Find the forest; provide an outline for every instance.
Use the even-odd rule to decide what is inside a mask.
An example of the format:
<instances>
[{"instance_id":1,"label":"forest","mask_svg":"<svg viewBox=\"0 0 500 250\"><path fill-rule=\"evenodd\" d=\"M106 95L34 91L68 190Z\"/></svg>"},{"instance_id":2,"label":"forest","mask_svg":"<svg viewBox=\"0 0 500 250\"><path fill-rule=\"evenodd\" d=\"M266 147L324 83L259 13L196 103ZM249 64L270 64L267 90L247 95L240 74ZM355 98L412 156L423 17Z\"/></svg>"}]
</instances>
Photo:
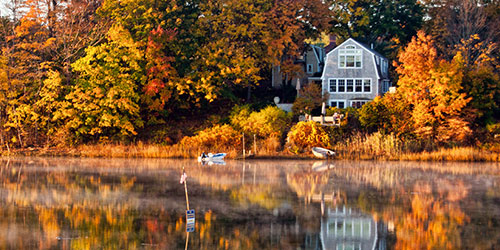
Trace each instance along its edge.
<instances>
[{"instance_id":1,"label":"forest","mask_svg":"<svg viewBox=\"0 0 500 250\"><path fill-rule=\"evenodd\" d=\"M500 142L500 3L496 0L198 0L7 0L0 19L0 147L2 151L35 147L58 147L103 144L138 145L148 144L174 146L181 152L190 146L194 156L202 150L242 147L242 134L251 135L268 155L278 152L302 153L312 146L332 147L349 154L361 148L371 154L411 153L457 147L471 147L500 152ZM358 109L328 110L344 113L347 118L340 128L324 128L315 124L297 121L298 113L288 114L272 106L273 97L286 95L285 91L271 89L271 67L279 66L284 74L303 74L302 70L293 60L305 50L305 45L332 34L337 36L337 44L351 37L371 45L392 61L390 71L396 93L382 96ZM302 89L304 98L295 101L297 105L317 107L318 92L312 87ZM373 148L375 144L382 148L380 152Z\"/></svg>"}]
</instances>

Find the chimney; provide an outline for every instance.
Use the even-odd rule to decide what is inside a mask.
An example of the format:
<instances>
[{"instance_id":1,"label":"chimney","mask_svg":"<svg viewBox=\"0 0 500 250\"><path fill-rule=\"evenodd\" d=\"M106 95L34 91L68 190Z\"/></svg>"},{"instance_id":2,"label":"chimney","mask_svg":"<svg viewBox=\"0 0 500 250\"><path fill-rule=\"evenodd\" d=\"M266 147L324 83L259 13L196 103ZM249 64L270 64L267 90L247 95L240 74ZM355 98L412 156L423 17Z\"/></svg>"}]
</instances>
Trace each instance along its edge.
<instances>
[{"instance_id":1,"label":"chimney","mask_svg":"<svg viewBox=\"0 0 500 250\"><path fill-rule=\"evenodd\" d=\"M336 45L336 36L334 33L333 35L329 35L329 39L331 45L332 44Z\"/></svg>"},{"instance_id":2,"label":"chimney","mask_svg":"<svg viewBox=\"0 0 500 250\"><path fill-rule=\"evenodd\" d=\"M335 34L331 34L330 36L329 34L329 44L323 49L325 49L325 53L329 53L332 50L337 46L336 43L336 36Z\"/></svg>"}]
</instances>

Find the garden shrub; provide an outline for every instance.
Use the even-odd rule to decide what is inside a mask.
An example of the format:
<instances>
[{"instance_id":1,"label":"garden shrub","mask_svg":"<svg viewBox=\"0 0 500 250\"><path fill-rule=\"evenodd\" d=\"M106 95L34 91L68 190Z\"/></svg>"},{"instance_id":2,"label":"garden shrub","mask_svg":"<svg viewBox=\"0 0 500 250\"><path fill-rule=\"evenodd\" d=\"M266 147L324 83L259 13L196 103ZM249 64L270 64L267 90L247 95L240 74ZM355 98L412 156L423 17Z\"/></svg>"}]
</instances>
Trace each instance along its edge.
<instances>
[{"instance_id":1,"label":"garden shrub","mask_svg":"<svg viewBox=\"0 0 500 250\"><path fill-rule=\"evenodd\" d=\"M217 125L198 132L195 136L185 137L181 140L180 144L185 146L192 147L196 145L203 149L223 149L231 147L232 148L237 148L241 147L241 135L229 125L225 124L226 125Z\"/></svg>"},{"instance_id":2,"label":"garden shrub","mask_svg":"<svg viewBox=\"0 0 500 250\"><path fill-rule=\"evenodd\" d=\"M311 121L307 121L305 122L300 122L293 126L288 134L287 139L287 143L290 148L293 152L302 152L309 149L313 147L323 147L327 148L331 147L331 138L327 130L323 126L318 123Z\"/></svg>"},{"instance_id":3,"label":"garden shrub","mask_svg":"<svg viewBox=\"0 0 500 250\"><path fill-rule=\"evenodd\" d=\"M259 111L250 113L246 119L244 118L248 111L246 110L241 110L237 116L235 116L231 119L232 123L236 128L240 128L244 133L257 135L258 137L265 138L274 136L279 137L283 134L288 127L291 122L291 116L284 111L275 106L269 106Z\"/></svg>"},{"instance_id":4,"label":"garden shrub","mask_svg":"<svg viewBox=\"0 0 500 250\"><path fill-rule=\"evenodd\" d=\"M233 127L238 130L242 130L242 128L248 119L251 113L252 113L252 108L251 110L250 105L240 105L242 106L236 105L232 110L229 117L230 122Z\"/></svg>"}]
</instances>

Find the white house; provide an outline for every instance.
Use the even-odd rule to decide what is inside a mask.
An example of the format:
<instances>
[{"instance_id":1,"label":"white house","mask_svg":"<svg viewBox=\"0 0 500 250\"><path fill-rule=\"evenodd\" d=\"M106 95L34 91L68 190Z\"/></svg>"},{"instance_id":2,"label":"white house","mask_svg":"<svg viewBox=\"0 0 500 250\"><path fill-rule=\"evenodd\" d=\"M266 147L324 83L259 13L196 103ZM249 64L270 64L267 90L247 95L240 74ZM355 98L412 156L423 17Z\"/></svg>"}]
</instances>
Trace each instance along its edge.
<instances>
[{"instance_id":1,"label":"white house","mask_svg":"<svg viewBox=\"0 0 500 250\"><path fill-rule=\"evenodd\" d=\"M345 108L348 107L360 107L364 104L372 100L377 96L382 95L389 90L391 85L389 77L388 68L389 61L384 56L365 45L350 38L326 54L324 70L321 77L323 93L329 93L329 99L328 104L333 107Z\"/></svg>"}]
</instances>

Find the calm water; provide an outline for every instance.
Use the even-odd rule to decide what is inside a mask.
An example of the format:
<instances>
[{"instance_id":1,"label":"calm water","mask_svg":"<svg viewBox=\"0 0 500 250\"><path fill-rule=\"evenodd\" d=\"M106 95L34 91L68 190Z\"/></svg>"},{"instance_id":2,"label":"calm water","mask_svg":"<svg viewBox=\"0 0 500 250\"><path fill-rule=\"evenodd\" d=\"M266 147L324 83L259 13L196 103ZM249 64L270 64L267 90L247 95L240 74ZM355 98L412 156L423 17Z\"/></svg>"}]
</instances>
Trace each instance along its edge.
<instances>
[{"instance_id":1,"label":"calm water","mask_svg":"<svg viewBox=\"0 0 500 250\"><path fill-rule=\"evenodd\" d=\"M186 249L222 249L464 249L500 249L500 164L366 162L333 161L329 163L318 161L226 161L224 165L202 165L192 160L151 160L48 158L2 158L0 162L0 249ZM183 166L186 172L190 208L195 210L195 232L186 233L186 199L183 185L179 183Z\"/></svg>"}]
</instances>

